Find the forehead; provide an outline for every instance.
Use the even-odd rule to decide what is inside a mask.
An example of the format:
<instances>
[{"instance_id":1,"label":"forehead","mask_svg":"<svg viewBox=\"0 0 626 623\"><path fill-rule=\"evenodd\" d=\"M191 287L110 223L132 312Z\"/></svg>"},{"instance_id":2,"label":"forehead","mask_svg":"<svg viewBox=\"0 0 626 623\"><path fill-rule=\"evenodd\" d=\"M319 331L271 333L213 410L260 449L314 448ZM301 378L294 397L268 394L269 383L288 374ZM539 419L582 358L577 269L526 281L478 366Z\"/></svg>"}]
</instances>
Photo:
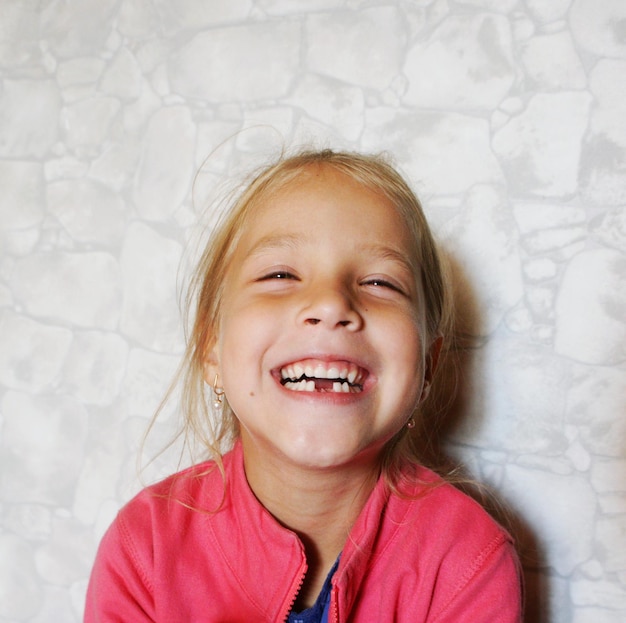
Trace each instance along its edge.
<instances>
[{"instance_id":1,"label":"forehead","mask_svg":"<svg viewBox=\"0 0 626 623\"><path fill-rule=\"evenodd\" d=\"M308 166L298 173L295 177L264 194L253 203L244 225L240 242L244 246L263 236L277 237L281 235L305 239L316 238L332 238L331 232L340 235L346 245L358 240L390 244L410 255L414 255L414 245L407 222L399 210L383 192L359 181L351 176L328 165Z\"/></svg>"}]
</instances>

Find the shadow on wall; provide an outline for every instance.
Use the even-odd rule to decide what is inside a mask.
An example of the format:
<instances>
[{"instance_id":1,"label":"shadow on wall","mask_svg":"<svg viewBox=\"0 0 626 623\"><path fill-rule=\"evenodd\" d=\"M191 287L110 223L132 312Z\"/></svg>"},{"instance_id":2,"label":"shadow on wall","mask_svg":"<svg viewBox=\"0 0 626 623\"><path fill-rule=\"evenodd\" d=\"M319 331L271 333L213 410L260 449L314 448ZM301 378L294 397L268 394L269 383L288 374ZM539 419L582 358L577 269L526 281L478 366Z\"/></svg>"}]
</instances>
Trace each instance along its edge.
<instances>
[{"instance_id":1,"label":"shadow on wall","mask_svg":"<svg viewBox=\"0 0 626 623\"><path fill-rule=\"evenodd\" d=\"M476 481L447 449L448 442L463 422L477 414L487 417L486 408L476 402L484 392L476 393L477 382L488 382L478 364L477 351L486 341L481 330L481 317L472 285L461 263L449 253L441 249L450 271L453 301L454 337L450 345L448 354L440 363L440 376L430 399L430 411L434 414L422 419L419 435L423 442L423 455L427 464L436 466L441 473L452 474L452 479L456 485L481 503L514 537L522 565L525 609L524 623L549 623L549 589L546 575L540 571L546 567L545 552L523 515L523 511L505 500L487 485ZM472 422L473 426L480 427L481 422Z\"/></svg>"}]
</instances>

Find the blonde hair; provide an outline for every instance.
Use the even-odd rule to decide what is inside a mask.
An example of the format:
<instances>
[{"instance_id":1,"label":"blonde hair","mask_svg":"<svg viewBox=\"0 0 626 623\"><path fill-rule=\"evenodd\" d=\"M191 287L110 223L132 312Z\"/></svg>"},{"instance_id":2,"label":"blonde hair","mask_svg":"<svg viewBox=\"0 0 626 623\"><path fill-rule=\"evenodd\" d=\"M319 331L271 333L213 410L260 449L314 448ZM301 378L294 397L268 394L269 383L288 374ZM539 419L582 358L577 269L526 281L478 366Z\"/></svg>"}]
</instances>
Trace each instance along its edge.
<instances>
[{"instance_id":1,"label":"blonde hair","mask_svg":"<svg viewBox=\"0 0 626 623\"><path fill-rule=\"evenodd\" d=\"M283 156L262 170L251 180L215 229L201 257L187 293L186 307L193 320L187 339L187 346L179 374L182 388L183 428L181 432L188 447L202 447L220 465L221 453L231 445L239 433L237 419L226 402L222 418L216 421L209 408L211 401L211 387L205 383L205 362L219 327L222 295L228 266L248 218L255 206L278 192L308 169L315 166L331 167L390 200L404 219L415 243L412 262L416 269L415 279L421 283L427 341L451 335L451 307L446 276L438 250L418 199L402 177L384 156L322 150L318 151L304 151L288 157ZM388 443L382 462L382 469L391 485L395 481L401 467L407 462L420 463L420 425L411 430L406 428ZM415 413L414 418L419 421L421 414Z\"/></svg>"}]
</instances>

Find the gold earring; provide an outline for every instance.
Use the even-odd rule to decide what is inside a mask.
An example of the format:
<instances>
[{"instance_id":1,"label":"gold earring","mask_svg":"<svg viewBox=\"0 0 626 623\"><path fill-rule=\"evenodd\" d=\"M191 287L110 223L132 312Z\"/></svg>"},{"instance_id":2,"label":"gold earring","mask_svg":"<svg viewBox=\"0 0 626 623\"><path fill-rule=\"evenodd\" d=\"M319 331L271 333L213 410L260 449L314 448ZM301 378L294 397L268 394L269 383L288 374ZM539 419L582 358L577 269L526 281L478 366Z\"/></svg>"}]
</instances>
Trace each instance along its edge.
<instances>
[{"instance_id":1,"label":"gold earring","mask_svg":"<svg viewBox=\"0 0 626 623\"><path fill-rule=\"evenodd\" d=\"M412 429L416 426L415 419L412 417L407 421L406 426L408 429Z\"/></svg>"},{"instance_id":2,"label":"gold earring","mask_svg":"<svg viewBox=\"0 0 626 623\"><path fill-rule=\"evenodd\" d=\"M218 386L218 381L219 375L216 373L212 389L214 395L213 402L213 406L216 412L221 413L223 409L223 397L225 393L224 389Z\"/></svg>"}]
</instances>

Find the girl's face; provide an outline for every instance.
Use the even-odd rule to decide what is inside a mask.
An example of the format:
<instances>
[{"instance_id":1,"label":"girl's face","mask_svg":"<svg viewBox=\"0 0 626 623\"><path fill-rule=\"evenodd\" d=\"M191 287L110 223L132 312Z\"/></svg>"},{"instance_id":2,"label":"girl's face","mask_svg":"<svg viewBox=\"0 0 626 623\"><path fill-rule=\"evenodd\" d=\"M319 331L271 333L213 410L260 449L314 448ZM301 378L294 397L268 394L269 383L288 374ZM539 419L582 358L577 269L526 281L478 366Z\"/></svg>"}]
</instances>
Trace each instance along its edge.
<instances>
[{"instance_id":1,"label":"girl's face","mask_svg":"<svg viewBox=\"0 0 626 623\"><path fill-rule=\"evenodd\" d=\"M239 423L245 453L265 460L317 469L342 467L360 462L375 463L385 443L406 424L422 394L426 365L422 294L410 262L412 246L404 220L387 199L328 166L312 167L276 194L256 205L246 224L226 276L219 331L207 370L207 380L212 383L216 371Z\"/></svg>"}]
</instances>

